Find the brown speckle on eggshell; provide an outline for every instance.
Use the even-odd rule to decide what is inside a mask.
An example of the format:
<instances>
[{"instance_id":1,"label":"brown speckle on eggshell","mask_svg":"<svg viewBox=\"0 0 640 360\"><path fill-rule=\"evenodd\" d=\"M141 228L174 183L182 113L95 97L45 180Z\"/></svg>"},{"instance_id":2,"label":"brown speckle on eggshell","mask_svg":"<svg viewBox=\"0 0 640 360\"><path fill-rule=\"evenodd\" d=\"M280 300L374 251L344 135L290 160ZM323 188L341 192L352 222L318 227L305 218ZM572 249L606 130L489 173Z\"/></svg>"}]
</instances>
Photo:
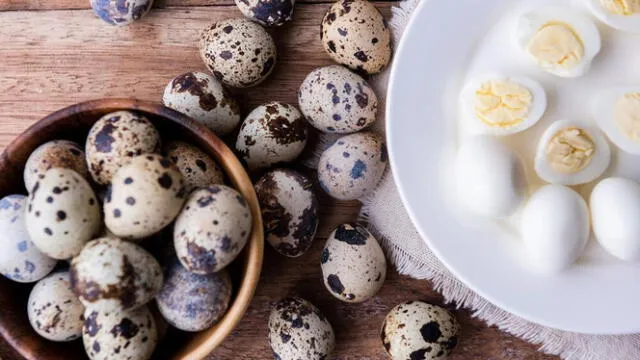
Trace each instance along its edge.
<instances>
[{"instance_id":1,"label":"brown speckle on eggshell","mask_svg":"<svg viewBox=\"0 0 640 360\"><path fill-rule=\"evenodd\" d=\"M201 150L194 146L184 142L178 141L173 141L165 146L164 151L165 156L175 164L185 180L186 191L189 193L194 189L201 188L216 184L222 184L224 181L224 174L222 170L212 158Z\"/></svg>"},{"instance_id":2,"label":"brown speckle on eggshell","mask_svg":"<svg viewBox=\"0 0 640 360\"><path fill-rule=\"evenodd\" d=\"M89 178L89 173L84 152L80 146L74 142L66 140L52 140L36 148L30 155L25 165L24 174L24 181L27 191L31 191L36 180L42 177L46 171L52 168L68 168L75 171L85 178Z\"/></svg>"},{"instance_id":3,"label":"brown speckle on eggshell","mask_svg":"<svg viewBox=\"0 0 640 360\"><path fill-rule=\"evenodd\" d=\"M295 0L235 0L235 2L240 11L248 18L264 26L280 26L293 20L294 9L295 5Z\"/></svg>"}]
</instances>

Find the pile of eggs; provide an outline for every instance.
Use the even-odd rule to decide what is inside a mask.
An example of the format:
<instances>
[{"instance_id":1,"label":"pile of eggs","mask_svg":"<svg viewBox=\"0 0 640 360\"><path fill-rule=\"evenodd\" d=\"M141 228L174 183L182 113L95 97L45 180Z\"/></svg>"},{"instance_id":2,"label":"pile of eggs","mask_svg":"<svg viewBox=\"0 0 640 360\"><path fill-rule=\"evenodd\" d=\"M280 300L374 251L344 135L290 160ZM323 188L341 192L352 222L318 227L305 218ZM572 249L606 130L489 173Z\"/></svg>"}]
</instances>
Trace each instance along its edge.
<instances>
[{"instance_id":1,"label":"pile of eggs","mask_svg":"<svg viewBox=\"0 0 640 360\"><path fill-rule=\"evenodd\" d=\"M556 119L539 138L535 156L532 160L535 175L547 185L534 189L524 165L527 161L506 145L506 138L531 128L544 116L548 99L544 87L535 80L516 74L489 74L469 81L460 94L463 121L469 125L474 135L461 143L455 163L457 197L465 209L478 216L493 220L518 219L523 241L532 269L545 273L557 273L573 264L582 254L592 231L601 246L614 256L624 260L640 259L640 232L636 217L640 212L640 184L632 180L620 178L602 178L612 162L612 154L616 149L635 155L640 154L640 86L616 87L602 90L596 102L594 120ZM597 26L587 15L570 8L546 7L528 11L520 15L514 40L532 65L560 78L575 78L587 74L594 59L600 53L602 40ZM597 18L619 30L634 31L639 29L640 6L637 1L622 1L588 0L588 6ZM588 204L578 191L587 192L592 188Z\"/></svg>"}]
</instances>

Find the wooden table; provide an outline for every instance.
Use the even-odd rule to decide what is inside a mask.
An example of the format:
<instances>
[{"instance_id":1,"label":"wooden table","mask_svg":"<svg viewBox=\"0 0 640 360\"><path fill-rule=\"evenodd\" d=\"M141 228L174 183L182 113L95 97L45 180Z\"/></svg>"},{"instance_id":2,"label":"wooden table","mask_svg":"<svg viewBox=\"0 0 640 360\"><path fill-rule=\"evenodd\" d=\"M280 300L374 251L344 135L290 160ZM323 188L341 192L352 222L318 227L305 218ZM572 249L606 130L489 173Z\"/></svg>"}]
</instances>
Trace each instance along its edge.
<instances>
[{"instance_id":1,"label":"wooden table","mask_svg":"<svg viewBox=\"0 0 640 360\"><path fill-rule=\"evenodd\" d=\"M130 97L158 101L167 82L175 75L190 70L205 69L196 51L196 42L200 30L213 21L241 15L230 0L165 0L141 22L129 27L117 28L106 25L97 19L88 8L88 0L0 0L0 150L34 121L57 109L81 101L105 97ZM325 239L332 229L341 223L354 220L359 210L358 202L337 202L321 195L322 221L318 237L309 253L298 259L284 259L268 247L262 280L253 303L239 327L220 349L211 354L211 359L266 359L270 357L266 324L271 305L280 298L294 292L312 300L327 314L335 328L338 340L335 356L340 359L386 359L377 333L385 314L397 303L412 299L419 299L441 304L441 297L432 290L429 282L412 280L390 271L386 284L378 296L364 304L348 305L333 299L322 286L318 258ZM296 104L296 92L305 75L315 67L332 63L321 48L319 37L319 23L330 4L324 0L306 0L297 4L295 24L274 30L280 56L278 67L265 84L238 95L245 113L258 104L272 99ZM506 359L531 360L553 359L537 352L535 347L473 319L468 311L456 311L463 326L463 335L452 360ZM4 342L0 342L0 356L5 360L18 358ZM377 2L377 6L388 18L392 2Z\"/></svg>"}]
</instances>

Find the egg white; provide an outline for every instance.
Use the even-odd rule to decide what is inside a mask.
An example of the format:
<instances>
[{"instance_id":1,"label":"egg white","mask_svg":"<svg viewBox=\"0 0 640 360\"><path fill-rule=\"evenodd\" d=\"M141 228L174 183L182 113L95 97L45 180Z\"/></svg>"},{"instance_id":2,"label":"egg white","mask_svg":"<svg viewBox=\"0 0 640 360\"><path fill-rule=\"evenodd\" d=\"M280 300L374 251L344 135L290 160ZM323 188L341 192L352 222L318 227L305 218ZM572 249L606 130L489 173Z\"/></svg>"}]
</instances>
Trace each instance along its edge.
<instances>
[{"instance_id":1,"label":"egg white","mask_svg":"<svg viewBox=\"0 0 640 360\"><path fill-rule=\"evenodd\" d=\"M625 16L611 13L601 5L600 0L585 0L587 7L597 19L611 27L618 30L631 33L640 33L640 13Z\"/></svg>"},{"instance_id":2,"label":"egg white","mask_svg":"<svg viewBox=\"0 0 640 360\"><path fill-rule=\"evenodd\" d=\"M640 155L640 141L635 141L622 133L616 125L614 117L615 106L617 101L627 93L640 92L640 86L619 86L607 89L603 91L598 95L593 103L593 113L598 125L611 141L615 145L625 152L636 155Z\"/></svg>"}]
</instances>

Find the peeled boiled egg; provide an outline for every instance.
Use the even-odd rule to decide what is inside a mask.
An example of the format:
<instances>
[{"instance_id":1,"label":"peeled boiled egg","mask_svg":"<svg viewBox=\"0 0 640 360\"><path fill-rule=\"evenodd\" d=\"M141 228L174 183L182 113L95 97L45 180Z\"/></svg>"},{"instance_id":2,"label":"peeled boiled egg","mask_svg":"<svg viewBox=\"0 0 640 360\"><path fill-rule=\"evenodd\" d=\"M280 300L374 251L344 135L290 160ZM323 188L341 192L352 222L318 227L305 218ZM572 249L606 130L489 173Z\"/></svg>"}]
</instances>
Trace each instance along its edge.
<instances>
[{"instance_id":1,"label":"peeled boiled egg","mask_svg":"<svg viewBox=\"0 0 640 360\"><path fill-rule=\"evenodd\" d=\"M539 177L548 183L567 185L578 185L592 181L601 176L609 166L611 158L610 148L604 136L599 129L584 123L566 120L560 120L553 123L543 134L539 142L535 162L535 169Z\"/></svg>"},{"instance_id":2,"label":"peeled boiled egg","mask_svg":"<svg viewBox=\"0 0 640 360\"><path fill-rule=\"evenodd\" d=\"M548 185L541 188L531 197L523 211L521 229L523 241L531 267L536 271L544 273L556 273L564 269L574 262L582 253L588 240L590 232L590 223L588 207L583 198L575 191L567 187L559 185Z\"/></svg>"},{"instance_id":3,"label":"peeled boiled egg","mask_svg":"<svg viewBox=\"0 0 640 360\"><path fill-rule=\"evenodd\" d=\"M522 161L519 156L505 145L497 138L485 135L480 135L468 139L460 148L457 155L455 166L456 186L456 193L460 204L473 213L492 218L503 218L512 214L520 205L525 197L527 185Z\"/></svg>"},{"instance_id":4,"label":"peeled boiled egg","mask_svg":"<svg viewBox=\"0 0 640 360\"><path fill-rule=\"evenodd\" d=\"M621 86L605 90L599 95L594 103L594 115L599 126L602 130L613 143L624 151L636 155L640 155L640 86L635 87L631 86Z\"/></svg>"},{"instance_id":5,"label":"peeled boiled egg","mask_svg":"<svg viewBox=\"0 0 640 360\"><path fill-rule=\"evenodd\" d=\"M559 7L546 7L524 13L518 20L516 35L518 44L533 61L546 71L559 77L572 78L581 76L587 73L594 58L601 51L601 40L599 32L593 21L587 17L571 9Z\"/></svg>"},{"instance_id":6,"label":"peeled boiled egg","mask_svg":"<svg viewBox=\"0 0 640 360\"><path fill-rule=\"evenodd\" d=\"M598 19L611 27L619 30L634 33L640 33L640 0L586 0L587 6Z\"/></svg>"},{"instance_id":7,"label":"peeled boiled egg","mask_svg":"<svg viewBox=\"0 0 640 360\"><path fill-rule=\"evenodd\" d=\"M593 189L590 200L591 212L594 233L598 241L608 252L617 257L627 261L640 259L640 210L640 184L632 180L621 178L608 178L603 180Z\"/></svg>"},{"instance_id":8,"label":"peeled boiled egg","mask_svg":"<svg viewBox=\"0 0 640 360\"><path fill-rule=\"evenodd\" d=\"M543 87L537 82L527 77L514 77L495 75L487 75L469 81L461 93L460 104L465 116L469 121L470 126L476 131L474 133L502 136L511 135L525 130L536 124L543 115L547 107L547 98Z\"/></svg>"}]
</instances>

